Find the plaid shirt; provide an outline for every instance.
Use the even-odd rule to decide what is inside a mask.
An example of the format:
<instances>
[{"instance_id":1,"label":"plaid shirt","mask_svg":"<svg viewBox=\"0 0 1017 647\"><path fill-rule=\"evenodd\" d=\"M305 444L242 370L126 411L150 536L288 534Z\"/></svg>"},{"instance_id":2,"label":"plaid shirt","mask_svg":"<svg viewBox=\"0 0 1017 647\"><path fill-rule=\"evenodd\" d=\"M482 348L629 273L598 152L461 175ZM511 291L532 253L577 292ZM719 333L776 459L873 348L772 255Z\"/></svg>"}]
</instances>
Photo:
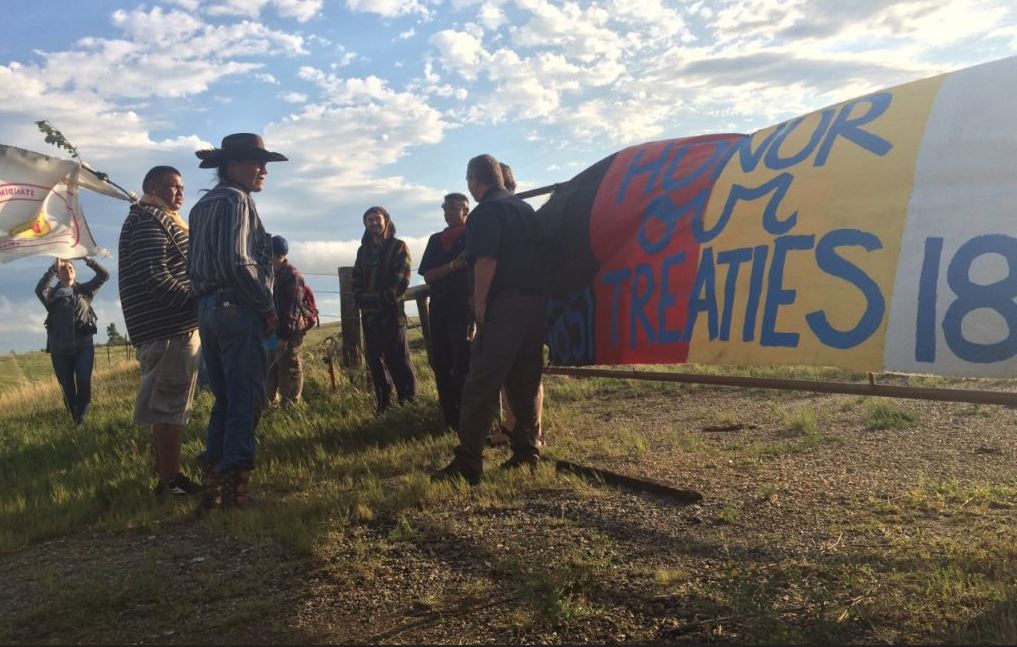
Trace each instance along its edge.
<instances>
[{"instance_id":1,"label":"plaid shirt","mask_svg":"<svg viewBox=\"0 0 1017 647\"><path fill-rule=\"evenodd\" d=\"M411 260L408 248L403 241L394 237L394 226L390 225L389 237L376 244L366 232L358 251L353 273L353 290L354 298L366 325L405 325L406 321L402 298L409 284L411 268Z\"/></svg>"},{"instance_id":2,"label":"plaid shirt","mask_svg":"<svg viewBox=\"0 0 1017 647\"><path fill-rule=\"evenodd\" d=\"M277 334L279 339L288 340L304 335L300 330L302 322L302 314L300 306L304 296L305 286L305 280L297 268L287 261L275 272L274 301L278 323Z\"/></svg>"}]
</instances>

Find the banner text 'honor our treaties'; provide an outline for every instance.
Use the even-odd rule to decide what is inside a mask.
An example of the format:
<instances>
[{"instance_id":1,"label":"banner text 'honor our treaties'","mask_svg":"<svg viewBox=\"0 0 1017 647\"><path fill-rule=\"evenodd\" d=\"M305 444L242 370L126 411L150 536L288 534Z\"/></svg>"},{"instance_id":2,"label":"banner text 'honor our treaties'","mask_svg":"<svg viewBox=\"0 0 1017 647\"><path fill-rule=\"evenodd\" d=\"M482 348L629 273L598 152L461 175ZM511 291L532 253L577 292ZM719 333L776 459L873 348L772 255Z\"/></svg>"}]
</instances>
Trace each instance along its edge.
<instances>
[{"instance_id":1,"label":"banner text 'honor our treaties'","mask_svg":"<svg viewBox=\"0 0 1017 647\"><path fill-rule=\"evenodd\" d=\"M721 135L655 142L618 152L598 187L589 220L591 248L599 268L590 286L553 305L550 338L553 360L568 364L699 363L752 364L816 364L868 370L888 369L947 374L1002 376L1014 373L1017 340L1017 239L1012 234L1017 191L1012 116L1014 99L998 91L1000 81L1017 77L1014 58L864 96L750 135ZM1000 120L1001 140L984 136Z\"/></svg>"}]
</instances>

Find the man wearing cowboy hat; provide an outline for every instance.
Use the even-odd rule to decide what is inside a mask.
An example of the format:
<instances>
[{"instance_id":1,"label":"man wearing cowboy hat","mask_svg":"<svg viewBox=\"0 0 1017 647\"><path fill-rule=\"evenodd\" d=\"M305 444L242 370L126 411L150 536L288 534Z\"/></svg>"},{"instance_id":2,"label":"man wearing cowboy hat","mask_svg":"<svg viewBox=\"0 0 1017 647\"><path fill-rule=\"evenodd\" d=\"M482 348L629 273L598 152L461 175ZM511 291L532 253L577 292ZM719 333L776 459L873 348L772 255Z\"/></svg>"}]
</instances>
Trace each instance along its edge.
<instances>
[{"instance_id":1,"label":"man wearing cowboy hat","mask_svg":"<svg viewBox=\"0 0 1017 647\"><path fill-rule=\"evenodd\" d=\"M198 303L199 332L215 402L211 412L204 451L200 458L204 472L206 490L198 509L213 508L220 500L223 508L249 505L248 486L254 463L256 424L265 400L266 355L264 341L275 332L277 322L272 292L273 280L271 236L265 232L251 194L262 190L267 173L266 162L288 160L284 155L266 150L261 136L239 132L224 137L220 148L197 151L201 168L217 168L218 185L203 195L189 212L190 248L188 270Z\"/></svg>"}]
</instances>

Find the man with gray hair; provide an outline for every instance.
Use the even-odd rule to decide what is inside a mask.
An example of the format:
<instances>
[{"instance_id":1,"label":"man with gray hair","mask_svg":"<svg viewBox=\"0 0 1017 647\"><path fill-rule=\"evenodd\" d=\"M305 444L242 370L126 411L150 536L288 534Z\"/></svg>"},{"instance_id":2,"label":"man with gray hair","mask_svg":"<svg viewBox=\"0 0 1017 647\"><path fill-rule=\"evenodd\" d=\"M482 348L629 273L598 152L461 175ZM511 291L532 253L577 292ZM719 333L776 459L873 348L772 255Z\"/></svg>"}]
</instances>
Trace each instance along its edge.
<instances>
[{"instance_id":1,"label":"man with gray hair","mask_svg":"<svg viewBox=\"0 0 1017 647\"><path fill-rule=\"evenodd\" d=\"M483 471L483 451L488 430L497 412L498 392L504 386L517 420L511 435L512 455L501 468L537 467L540 453L537 444L537 397L543 361L544 317L546 308L543 224L530 205L506 191L499 163L491 155L480 155L470 160L467 169L467 185L477 204L467 219L466 255L473 269L473 311L476 328L461 406L459 444L451 463L431 477L435 480L463 479L472 484L479 482Z\"/></svg>"}]
</instances>

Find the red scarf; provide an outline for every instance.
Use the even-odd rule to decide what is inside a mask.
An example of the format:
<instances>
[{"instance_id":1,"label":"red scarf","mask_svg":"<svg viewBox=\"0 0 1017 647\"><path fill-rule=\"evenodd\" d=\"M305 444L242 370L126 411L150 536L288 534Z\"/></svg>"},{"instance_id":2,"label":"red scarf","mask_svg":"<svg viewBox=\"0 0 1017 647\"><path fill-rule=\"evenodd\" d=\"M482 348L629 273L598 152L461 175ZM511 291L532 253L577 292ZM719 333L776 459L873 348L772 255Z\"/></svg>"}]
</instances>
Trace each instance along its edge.
<instances>
[{"instance_id":1,"label":"red scarf","mask_svg":"<svg viewBox=\"0 0 1017 647\"><path fill-rule=\"evenodd\" d=\"M443 252L449 252L455 245L461 237L465 234L466 228L465 224L452 227L448 227L440 233L440 241Z\"/></svg>"}]
</instances>

